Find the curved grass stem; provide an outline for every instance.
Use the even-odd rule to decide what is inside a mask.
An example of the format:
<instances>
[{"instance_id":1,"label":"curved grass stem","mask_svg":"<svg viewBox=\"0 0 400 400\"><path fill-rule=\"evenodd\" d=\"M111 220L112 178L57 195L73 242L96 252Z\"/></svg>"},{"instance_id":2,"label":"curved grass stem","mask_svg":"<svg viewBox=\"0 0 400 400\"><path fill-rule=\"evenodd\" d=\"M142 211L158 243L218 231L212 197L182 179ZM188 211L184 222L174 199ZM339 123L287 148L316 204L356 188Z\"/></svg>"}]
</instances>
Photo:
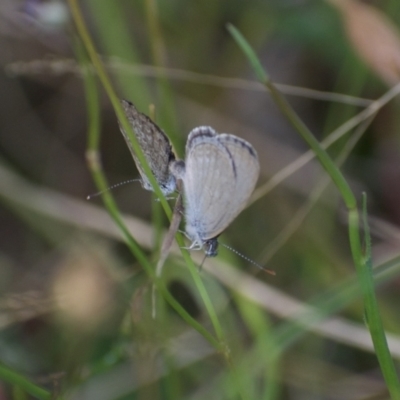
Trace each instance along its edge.
<instances>
[{"instance_id":1,"label":"curved grass stem","mask_svg":"<svg viewBox=\"0 0 400 400\"><path fill-rule=\"evenodd\" d=\"M388 346L375 294L373 276L371 272L372 267L370 254L363 255L359 226L360 219L356 199L347 181L339 169L311 132L299 117L284 97L273 84L254 51L240 32L232 25L228 25L228 30L246 56L258 78L269 90L275 102L290 123L310 147L322 166L327 172L339 191L348 210L348 219L349 239L352 256L356 269L360 286L362 290L367 323L381 369L392 399L400 400L400 384ZM366 241L370 242L368 228L365 232ZM366 212L364 206L365 224L366 228Z\"/></svg>"},{"instance_id":2,"label":"curved grass stem","mask_svg":"<svg viewBox=\"0 0 400 400\"><path fill-rule=\"evenodd\" d=\"M121 231L128 245L159 291L184 320L206 338L223 356L228 366L230 373L234 374L230 349L217 314L203 282L188 252L184 248L182 235L178 233L175 238L182 249L182 255L187 265L202 299L216 334L217 339L188 314L182 306L174 298L162 283L161 279L157 278L154 270L136 242L130 234L123 221L116 205L110 193L104 192L102 197L110 214ZM126 118L119 101L95 48L86 26L77 0L68 0L72 15L80 38L103 86L108 95L117 115L129 137L144 170L169 219L172 215L171 209L160 189L151 171L129 123ZM85 79L91 80L84 86L92 94L88 94L88 101L93 101L89 106L89 144L87 155L89 167L100 190L104 190L107 186L101 166L98 148L100 131L99 123L94 120L99 118L99 112L94 109L98 106L95 81L89 74L84 74ZM89 67L83 70L89 71ZM241 393L242 398L246 397ZM237 385L234 379L233 383Z\"/></svg>"}]
</instances>

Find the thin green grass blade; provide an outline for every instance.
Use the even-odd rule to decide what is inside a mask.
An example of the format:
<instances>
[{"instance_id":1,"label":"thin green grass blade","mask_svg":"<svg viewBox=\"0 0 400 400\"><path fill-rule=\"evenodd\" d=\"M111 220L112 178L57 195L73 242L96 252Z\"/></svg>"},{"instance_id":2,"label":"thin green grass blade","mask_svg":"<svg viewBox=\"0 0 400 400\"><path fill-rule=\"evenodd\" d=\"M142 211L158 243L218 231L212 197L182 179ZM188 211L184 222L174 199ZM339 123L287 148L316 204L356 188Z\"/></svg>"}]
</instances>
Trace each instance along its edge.
<instances>
[{"instance_id":1,"label":"thin green grass blade","mask_svg":"<svg viewBox=\"0 0 400 400\"><path fill-rule=\"evenodd\" d=\"M153 63L157 67L161 69L157 77L157 82L158 100L160 112L160 122L168 133L175 149L177 148L178 140L177 129L178 125L175 116L174 97L170 82L165 72L165 68L167 67L167 53L161 26L159 15L159 6L157 0L145 0L144 4L146 12L146 16ZM178 150L183 150L180 145Z\"/></svg>"},{"instance_id":2,"label":"thin green grass blade","mask_svg":"<svg viewBox=\"0 0 400 400\"><path fill-rule=\"evenodd\" d=\"M230 33L246 56L252 67L258 79L264 84L265 84L270 80L268 75L262 65L254 51L243 36L236 27L231 24L227 24L227 28Z\"/></svg>"},{"instance_id":3,"label":"thin green grass blade","mask_svg":"<svg viewBox=\"0 0 400 400\"><path fill-rule=\"evenodd\" d=\"M257 76L267 87L276 103L288 120L296 130L309 145L316 155L322 165L328 173L341 194L348 209L349 237L351 250L363 296L365 311L368 318L367 323L375 348L380 366L392 398L396 400L400 400L400 386L389 351L387 347L386 339L380 316L374 291L374 286L371 271L371 257L363 257L359 228L359 216L356 199L344 177L326 152L284 98L270 81L268 75L263 68L254 51L240 32L230 24L228 29L252 65Z\"/></svg>"},{"instance_id":4,"label":"thin green grass blade","mask_svg":"<svg viewBox=\"0 0 400 400\"><path fill-rule=\"evenodd\" d=\"M295 319L283 322L271 331L268 336L269 340L258 343L249 350L243 363L247 365L251 365L255 371L262 371L265 367L265 358L259 356L264 353L270 360L279 359L284 352L294 345L307 334L312 327L317 325L328 317L338 312L356 299L360 298L362 294L357 276L353 276L341 284L320 294L309 302L310 309L303 312L299 312ZM398 256L374 269L375 282L379 285L389 282L399 276L400 272L400 256Z\"/></svg>"},{"instance_id":5,"label":"thin green grass blade","mask_svg":"<svg viewBox=\"0 0 400 400\"><path fill-rule=\"evenodd\" d=\"M172 212L152 173L144 155L128 121L123 111L119 100L98 55L88 31L79 6L77 0L68 0L69 4L76 27L83 44L103 86L107 93L114 107L115 111L130 139L142 166L169 219L171 219ZM230 350L227 346L222 327L212 302L208 294L199 274L187 250L184 249L184 244L182 235L178 233L176 237L178 244L181 248L182 254L201 296L217 336L217 340L195 320L191 318L155 276L155 272L149 265L146 258L137 250L138 258L155 284L168 301L188 323L205 336L208 341L222 352L229 366L231 365L230 360ZM103 191L103 199L110 213L117 225L121 230L129 246L133 248L138 247L124 224L110 193ZM104 190L107 186L101 168L98 151L88 151L88 160L95 173L94 176L100 188Z\"/></svg>"},{"instance_id":6,"label":"thin green grass blade","mask_svg":"<svg viewBox=\"0 0 400 400\"><path fill-rule=\"evenodd\" d=\"M89 57L95 69L102 84L110 99L118 118L121 122L124 129L127 133L139 160L144 170L168 217L171 218L172 212L151 170L129 123L124 113L118 97L101 61L99 56L94 46L83 18L78 4L76 0L69 0L70 9L79 35L85 47ZM88 154L88 160L93 162L95 167L99 162L99 158L98 154Z\"/></svg>"},{"instance_id":7,"label":"thin green grass blade","mask_svg":"<svg viewBox=\"0 0 400 400\"><path fill-rule=\"evenodd\" d=\"M140 63L140 53L137 48L137 44L131 34L126 17L126 10L123 9L128 5L119 1L97 0L88 0L86 3L93 22L104 53L112 57L133 65ZM113 72L118 88L122 91L123 95L141 107L146 106L151 102L151 97L149 87L144 77L139 75L133 76L123 69L118 69Z\"/></svg>"},{"instance_id":8,"label":"thin green grass blade","mask_svg":"<svg viewBox=\"0 0 400 400\"><path fill-rule=\"evenodd\" d=\"M295 321L289 321L282 324L275 329L275 335L280 338L279 345L282 349L279 351L284 351L302 337L305 331L306 326L315 325L329 316L341 311L345 307L353 301L359 298L362 294L358 280L358 276L353 276L334 288L328 290L317 296L308 303L314 310L317 309L317 313L313 311L309 312L299 313ZM377 285L382 285L392 280L400 275L400 255L374 269L374 279Z\"/></svg>"},{"instance_id":9,"label":"thin green grass blade","mask_svg":"<svg viewBox=\"0 0 400 400\"><path fill-rule=\"evenodd\" d=\"M371 240L367 215L367 198L365 193L363 193L362 213L364 230L365 252L365 262L360 272L360 278L364 281L363 286L368 288L368 292L366 296L365 312L366 322L369 328L374 346L381 368L383 375L392 399L400 400L400 384L398 376L388 345L375 293L373 274L372 269Z\"/></svg>"},{"instance_id":10,"label":"thin green grass blade","mask_svg":"<svg viewBox=\"0 0 400 400\"><path fill-rule=\"evenodd\" d=\"M118 208L113 198L109 192L106 191L102 193L102 198L108 211L121 231L129 247L134 255L145 270L148 275L153 281L158 289L169 303L185 321L201 334L216 348L220 348L220 344L206 329L190 316L168 291L159 279L156 279L154 270L139 246L126 227L119 212ZM88 154L92 159L90 165L94 166L91 170L96 183L100 190L107 188L107 183L103 174L100 163L97 158L100 132L99 114L99 103L97 95L97 86L93 74L90 73L88 68L85 68L88 64L83 48L77 44L77 55L84 68L88 73L84 74L85 91L87 99L89 120L88 129Z\"/></svg>"},{"instance_id":11,"label":"thin green grass blade","mask_svg":"<svg viewBox=\"0 0 400 400\"><path fill-rule=\"evenodd\" d=\"M331 159L321 146L312 133L294 111L286 100L275 87L272 83L260 62L256 54L243 36L233 25L229 24L228 29L248 59L253 68L257 76L266 86L269 90L275 102L291 124L306 142L314 152L323 167L327 172L336 185L349 209L356 207L356 200L347 182L339 170Z\"/></svg>"},{"instance_id":12,"label":"thin green grass blade","mask_svg":"<svg viewBox=\"0 0 400 400\"><path fill-rule=\"evenodd\" d=\"M52 394L48 391L40 387L33 383L22 375L14 371L10 368L0 363L0 378L3 382L7 382L9 384L14 385L21 389L25 391L35 398L41 400L49 400L53 399Z\"/></svg>"},{"instance_id":13,"label":"thin green grass blade","mask_svg":"<svg viewBox=\"0 0 400 400\"><path fill-rule=\"evenodd\" d=\"M235 295L234 299L240 313L253 338L254 344L252 346L257 348L257 353L266 355L263 359L264 364L259 373L260 375L265 374L264 384L264 388L260 388L260 392L263 392L262 399L271 400L279 398L281 394L282 386L281 388L282 372L280 362L281 353L269 353L269 349L279 345L279 340L274 336L268 320L268 316L265 315L265 311L255 304L239 295ZM251 365L251 371L254 372L252 362L249 363L242 359L241 373L248 376L249 365Z\"/></svg>"}]
</instances>

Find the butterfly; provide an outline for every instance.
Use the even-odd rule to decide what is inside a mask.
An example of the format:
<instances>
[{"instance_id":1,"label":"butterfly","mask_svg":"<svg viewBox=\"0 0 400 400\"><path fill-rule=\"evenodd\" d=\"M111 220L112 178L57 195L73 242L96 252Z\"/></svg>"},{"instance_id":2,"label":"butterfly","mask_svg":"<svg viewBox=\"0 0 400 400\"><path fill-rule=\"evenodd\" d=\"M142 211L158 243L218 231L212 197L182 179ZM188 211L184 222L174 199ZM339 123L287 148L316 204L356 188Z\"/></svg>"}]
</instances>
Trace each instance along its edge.
<instances>
[{"instance_id":1,"label":"butterfly","mask_svg":"<svg viewBox=\"0 0 400 400\"><path fill-rule=\"evenodd\" d=\"M193 241L189 249L200 249L204 247L207 256L216 256L218 247L218 237L245 207L254 189L259 176L260 168L257 153L251 144L235 135L223 133L219 134L212 128L208 126L201 126L192 130L187 138L185 161L174 161L171 165L171 171L177 179L181 179L183 183L185 206L186 235Z\"/></svg>"},{"instance_id":2,"label":"butterfly","mask_svg":"<svg viewBox=\"0 0 400 400\"><path fill-rule=\"evenodd\" d=\"M151 170L163 194L166 196L172 193L176 190L176 178L169 170L170 164L176 160L170 141L166 135L148 116L138 111L132 103L126 100L120 100L126 116L135 134L139 144ZM121 132L127 144L141 177L141 182L144 189L153 191L153 187L150 182L139 160L131 142L127 134L120 121L118 121Z\"/></svg>"}]
</instances>

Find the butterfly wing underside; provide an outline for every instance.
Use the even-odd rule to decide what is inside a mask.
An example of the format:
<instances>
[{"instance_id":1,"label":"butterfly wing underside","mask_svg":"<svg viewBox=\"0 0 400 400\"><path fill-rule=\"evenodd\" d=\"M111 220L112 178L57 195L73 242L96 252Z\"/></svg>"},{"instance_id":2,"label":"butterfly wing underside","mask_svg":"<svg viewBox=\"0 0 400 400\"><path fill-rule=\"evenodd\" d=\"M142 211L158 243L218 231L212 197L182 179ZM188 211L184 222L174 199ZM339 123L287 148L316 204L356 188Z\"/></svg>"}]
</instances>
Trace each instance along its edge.
<instances>
[{"instance_id":1,"label":"butterfly wing underside","mask_svg":"<svg viewBox=\"0 0 400 400\"><path fill-rule=\"evenodd\" d=\"M219 142L223 144L228 150L232 157L234 166L234 179L230 187L230 204L224 215L224 217L221 221L221 225L224 225L224 229L233 221L246 206L258 180L260 170L258 157L256 152L250 143L236 136L229 134L220 134L218 137Z\"/></svg>"},{"instance_id":2,"label":"butterfly wing underside","mask_svg":"<svg viewBox=\"0 0 400 400\"><path fill-rule=\"evenodd\" d=\"M189 236L195 241L200 244L219 235L233 220L245 206L255 186L259 173L259 166L256 153L250 144L234 135L224 134L218 135L211 127L201 127L193 130L189 136L186 151L186 164L184 180L186 203L186 229Z\"/></svg>"},{"instance_id":3,"label":"butterfly wing underside","mask_svg":"<svg viewBox=\"0 0 400 400\"><path fill-rule=\"evenodd\" d=\"M120 100L129 123L132 127L140 146L152 172L156 179L162 191L166 195L172 193L176 188L176 182L174 177L169 170L169 165L175 158L170 141L163 131L148 117L144 114L138 111L134 105L130 102L125 100ZM131 142L120 121L119 126L125 140L133 158L141 177L142 186L147 190L154 190L139 160Z\"/></svg>"}]
</instances>

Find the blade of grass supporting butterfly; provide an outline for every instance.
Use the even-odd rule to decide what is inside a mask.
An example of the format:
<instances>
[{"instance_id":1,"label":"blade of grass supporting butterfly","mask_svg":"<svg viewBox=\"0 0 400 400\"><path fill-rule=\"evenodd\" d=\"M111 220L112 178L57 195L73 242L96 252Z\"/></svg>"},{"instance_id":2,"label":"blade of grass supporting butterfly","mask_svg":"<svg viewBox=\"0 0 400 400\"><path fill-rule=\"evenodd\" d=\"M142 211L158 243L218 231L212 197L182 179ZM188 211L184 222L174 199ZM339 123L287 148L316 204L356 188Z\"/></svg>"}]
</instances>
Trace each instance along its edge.
<instances>
[{"instance_id":1,"label":"blade of grass supporting butterfly","mask_svg":"<svg viewBox=\"0 0 400 400\"><path fill-rule=\"evenodd\" d=\"M220 351L223 356L227 366L232 384L240 398L247 399L246 391L240 385L235 365L232 360L231 351L227 343L224 332L211 300L199 275L187 251L182 250L182 254L187 264L204 303L216 333L218 341L196 321L191 318L180 305L171 295L168 291L154 276L154 271L146 268L146 270L156 283L157 287L163 294L169 302L189 324L197 330L214 346ZM156 181L147 163L145 158L124 114L118 98L102 64L89 34L77 0L68 0L72 16L79 34L82 40L99 77L114 107L118 118L128 133L140 161L149 180L160 200L168 217L171 218L171 210ZM122 230L129 244L133 243L130 236L118 213L113 216ZM101 167L96 153L93 152L89 155L95 155L92 160L94 166ZM113 197L107 192L104 196L111 202ZM178 244L183 243L183 238L178 234Z\"/></svg>"},{"instance_id":2,"label":"blade of grass supporting butterfly","mask_svg":"<svg viewBox=\"0 0 400 400\"><path fill-rule=\"evenodd\" d=\"M182 250L182 255L187 265L205 306L216 333L217 339L212 335L188 314L163 285L155 278L153 270L147 268L146 271L155 280L157 287L181 317L201 334L216 348L220 351L224 358L232 376L235 374L235 368L231 361L231 351L228 345L220 322L212 302L189 254L188 251L183 250L183 239L181 235L177 235L177 241ZM118 118L128 133L140 161L155 191L159 198L168 217L171 218L171 210L156 181L147 163L145 158L124 114L118 98L99 58L90 36L84 20L77 0L68 0L69 6L78 32L84 44L89 56L104 87L114 107ZM129 244L133 244L129 233L123 223L118 214L113 215L121 228ZM105 197L109 197L111 202L111 196L107 192ZM236 381L233 377L233 383L236 387ZM245 398L242 392L240 397ZM146 258L143 262L147 263Z\"/></svg>"},{"instance_id":3,"label":"blade of grass supporting butterfly","mask_svg":"<svg viewBox=\"0 0 400 400\"><path fill-rule=\"evenodd\" d=\"M176 201L172 218L169 229L164 238L161 249L159 259L157 263L156 270L156 277L159 278L160 277L166 260L168 256L176 234L179 228L180 223L182 218L182 198L181 194L179 194ZM152 315L154 319L156 316L156 288L153 284L152 293ZM180 190L180 184L179 184L178 190Z\"/></svg>"},{"instance_id":4,"label":"blade of grass supporting butterfly","mask_svg":"<svg viewBox=\"0 0 400 400\"><path fill-rule=\"evenodd\" d=\"M109 192L104 191L108 186L103 173L99 159L99 155L98 151L100 138L100 122L99 103L97 87L94 75L90 72L89 65L85 52L80 41L77 39L74 46L77 57L81 64L84 72L84 81L86 100L88 115L88 145L86 155L91 172L98 188L103 191L102 198L108 210L128 241L132 251L135 256L142 264L146 268L151 269L144 254L137 243L130 234L124 225L118 210Z\"/></svg>"},{"instance_id":5,"label":"blade of grass supporting butterfly","mask_svg":"<svg viewBox=\"0 0 400 400\"><path fill-rule=\"evenodd\" d=\"M206 329L190 316L161 283L155 279L155 274L152 267L136 242L130 234L123 221L116 205L110 193L106 192L102 195L106 206L110 214L123 233L128 245L132 252L146 271L153 280L164 297L183 319L201 334L215 347L220 349L220 344ZM89 157L94 157L89 164L91 168L94 178L99 185L100 189L104 190L107 186L98 157L99 133L100 135L99 123L95 121L99 118L96 84L93 76L89 74L84 74L85 84L85 89L88 100L89 113L88 142L88 151ZM87 65L86 55L81 47L80 51L78 45L77 53L84 66Z\"/></svg>"},{"instance_id":6,"label":"blade of grass supporting butterfly","mask_svg":"<svg viewBox=\"0 0 400 400\"><path fill-rule=\"evenodd\" d=\"M98 54L93 44L78 4L76 0L69 0L70 11L73 18L78 32L90 59L106 92L123 127L127 133L139 160L155 192L159 198L166 214L170 218L172 213L168 203L165 198L148 164L135 135L134 135L120 103L119 99L116 94L109 78L101 62ZM99 163L98 155L92 153L88 154L93 158L89 158L95 165Z\"/></svg>"},{"instance_id":7,"label":"blade of grass supporting butterfly","mask_svg":"<svg viewBox=\"0 0 400 400\"><path fill-rule=\"evenodd\" d=\"M266 85L270 92L274 100L287 119L315 153L320 163L327 172L337 187L345 203L348 210L349 234L350 245L354 262L356 267L359 283L362 289L364 304L367 315L374 317L374 322L368 321L368 326L375 348L382 372L391 395L393 399L400 399L400 383L393 363L386 362L391 356L387 346L383 326L381 330L376 326L371 324L377 323L382 324L377 305L373 284L372 275L365 275L364 270L367 264L366 260L362 253L361 241L359 231L359 216L356 199L344 177L328 155L323 149L313 135L285 99L274 86L261 64L254 51L240 32L232 25L228 25L228 30L248 59L260 81ZM381 364L382 360L385 360L385 366ZM382 343L382 336L383 336L385 343Z\"/></svg>"}]
</instances>

